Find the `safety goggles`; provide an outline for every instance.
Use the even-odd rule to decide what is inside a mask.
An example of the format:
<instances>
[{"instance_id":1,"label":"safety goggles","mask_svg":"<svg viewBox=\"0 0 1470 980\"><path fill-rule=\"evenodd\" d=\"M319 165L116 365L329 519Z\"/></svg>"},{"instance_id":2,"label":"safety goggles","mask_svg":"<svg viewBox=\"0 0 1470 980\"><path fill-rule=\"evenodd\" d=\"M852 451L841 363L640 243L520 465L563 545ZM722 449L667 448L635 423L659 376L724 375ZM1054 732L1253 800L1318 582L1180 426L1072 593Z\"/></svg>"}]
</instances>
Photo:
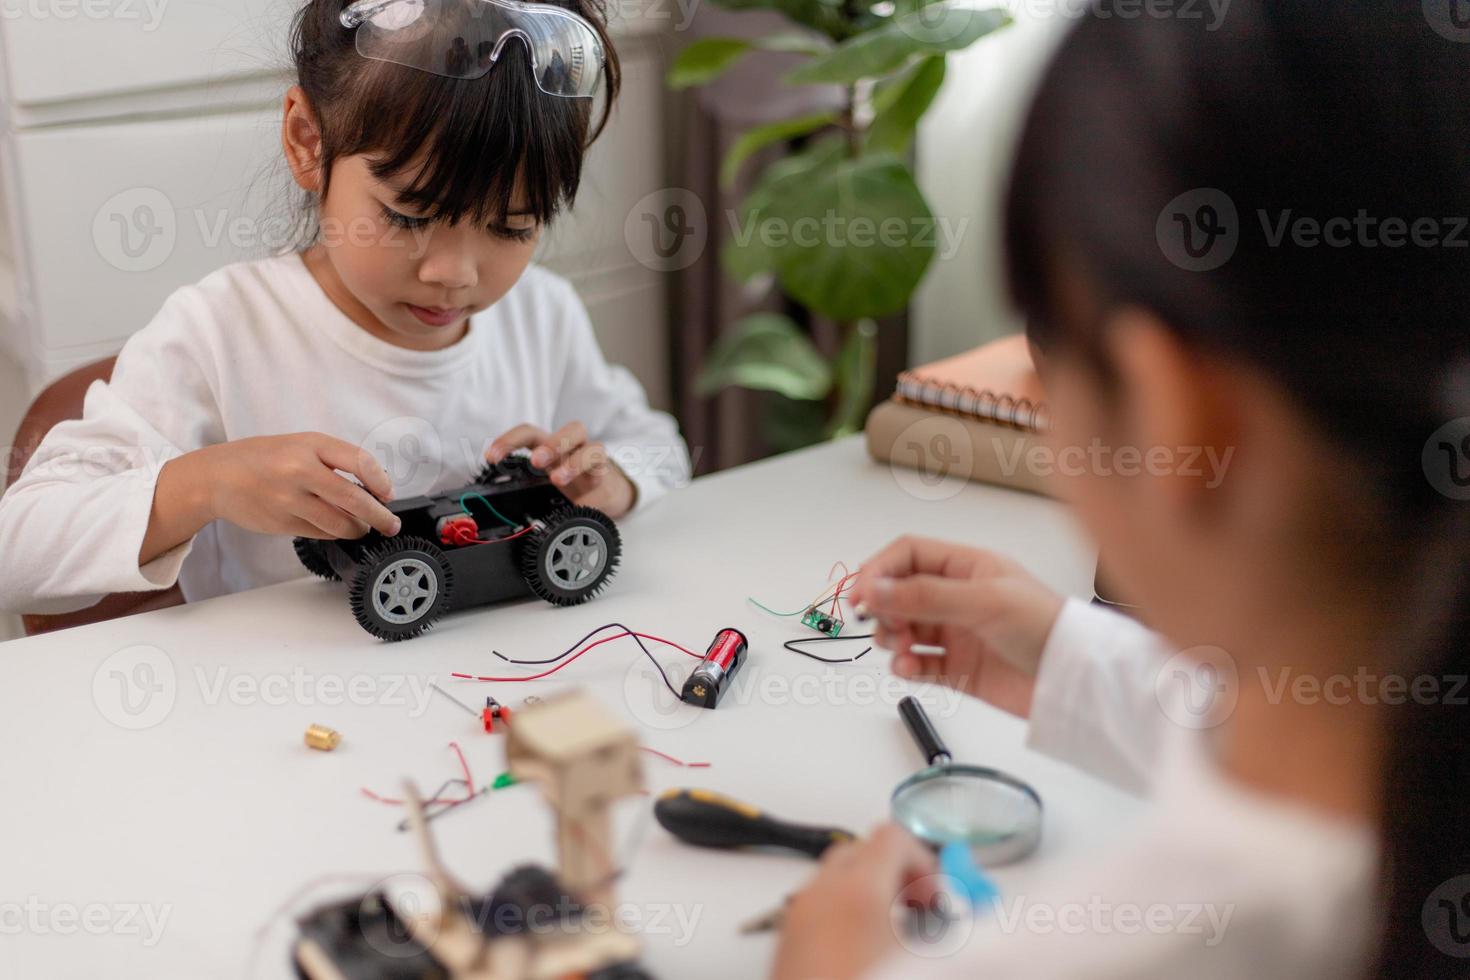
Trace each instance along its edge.
<instances>
[{"instance_id":1,"label":"safety goggles","mask_svg":"<svg viewBox=\"0 0 1470 980\"><path fill-rule=\"evenodd\" d=\"M356 30L356 48L364 58L388 62L455 79L475 79L485 76L509 41L518 37L529 49L536 83L544 94L573 98L593 97L598 91L605 63L605 52L600 36L586 20L568 10L548 4L517 2L513 0L357 0L342 12L340 20L345 28Z\"/></svg>"}]
</instances>

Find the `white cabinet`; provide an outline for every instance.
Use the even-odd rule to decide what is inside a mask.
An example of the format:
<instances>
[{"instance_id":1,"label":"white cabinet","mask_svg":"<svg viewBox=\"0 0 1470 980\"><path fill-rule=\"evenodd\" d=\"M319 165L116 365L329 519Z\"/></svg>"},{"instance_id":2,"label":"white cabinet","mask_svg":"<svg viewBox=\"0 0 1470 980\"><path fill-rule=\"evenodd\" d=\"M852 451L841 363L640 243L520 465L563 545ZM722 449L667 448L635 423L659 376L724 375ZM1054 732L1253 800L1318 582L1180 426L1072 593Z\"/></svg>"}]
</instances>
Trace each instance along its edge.
<instances>
[{"instance_id":1,"label":"white cabinet","mask_svg":"<svg viewBox=\"0 0 1470 980\"><path fill-rule=\"evenodd\" d=\"M286 240L295 195L279 149L279 100L292 79L284 69L293 0L15 0L0 23L4 54L4 102L0 120L0 172L5 186L0 215L0 339L25 367L31 393L76 366L114 353L131 333L147 323L170 292L231 261L262 255ZM625 93L614 123L593 150L576 210L559 224L544 250L543 261L578 284L609 356L633 369L661 407L671 403L666 285L663 276L638 263L623 240L624 222L639 200L665 186L662 32L669 24L652 20L618 29L617 42L625 63Z\"/></svg>"}]
</instances>

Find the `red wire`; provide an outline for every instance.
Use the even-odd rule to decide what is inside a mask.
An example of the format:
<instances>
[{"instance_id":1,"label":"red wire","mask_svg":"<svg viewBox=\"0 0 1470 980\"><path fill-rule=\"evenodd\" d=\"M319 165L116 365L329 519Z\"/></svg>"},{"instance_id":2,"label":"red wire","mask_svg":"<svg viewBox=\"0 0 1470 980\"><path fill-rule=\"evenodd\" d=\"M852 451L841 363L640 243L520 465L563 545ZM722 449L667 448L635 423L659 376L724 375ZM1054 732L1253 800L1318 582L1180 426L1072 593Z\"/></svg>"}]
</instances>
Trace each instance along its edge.
<instances>
[{"instance_id":1,"label":"red wire","mask_svg":"<svg viewBox=\"0 0 1470 980\"><path fill-rule=\"evenodd\" d=\"M423 805L450 804L457 804L470 801L475 795L474 785L470 770L460 747L457 742L450 742L449 746L458 757L468 790L467 795L462 799L434 799L423 801ZM405 801L401 799L381 796L363 786L361 793L371 799L388 805L404 805Z\"/></svg>"},{"instance_id":2,"label":"red wire","mask_svg":"<svg viewBox=\"0 0 1470 980\"><path fill-rule=\"evenodd\" d=\"M686 762L668 754L647 746L639 746L640 750L657 756L681 767L694 768L708 768L712 765L708 762Z\"/></svg>"},{"instance_id":3,"label":"red wire","mask_svg":"<svg viewBox=\"0 0 1470 980\"><path fill-rule=\"evenodd\" d=\"M453 741L448 744L457 756L461 765L467 787L466 801L473 798L475 794L473 779L463 753L458 743Z\"/></svg>"},{"instance_id":4,"label":"red wire","mask_svg":"<svg viewBox=\"0 0 1470 980\"><path fill-rule=\"evenodd\" d=\"M487 540L477 539L468 543L471 544L503 543L511 541L530 533L535 529L535 525L529 525L515 534L502 538Z\"/></svg>"},{"instance_id":5,"label":"red wire","mask_svg":"<svg viewBox=\"0 0 1470 980\"><path fill-rule=\"evenodd\" d=\"M664 644L679 650L689 656L703 660L703 655L695 653L672 641L649 634L637 632L624 632L592 642L581 650L555 666L538 674L515 677L495 677L475 675L464 673L450 673L453 678L485 682L496 682L500 683L529 681L541 679L551 675L566 667L584 655L602 644L632 636Z\"/></svg>"}]
</instances>

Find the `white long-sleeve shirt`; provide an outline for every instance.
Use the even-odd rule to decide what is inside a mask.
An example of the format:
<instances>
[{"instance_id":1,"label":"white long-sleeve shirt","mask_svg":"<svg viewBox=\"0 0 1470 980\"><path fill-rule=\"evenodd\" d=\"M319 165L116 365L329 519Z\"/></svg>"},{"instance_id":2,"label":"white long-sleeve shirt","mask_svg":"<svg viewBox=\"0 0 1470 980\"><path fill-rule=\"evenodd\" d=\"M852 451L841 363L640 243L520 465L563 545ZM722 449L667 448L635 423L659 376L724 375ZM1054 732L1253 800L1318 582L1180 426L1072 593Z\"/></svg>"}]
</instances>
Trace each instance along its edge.
<instances>
[{"instance_id":1,"label":"white long-sleeve shirt","mask_svg":"<svg viewBox=\"0 0 1470 980\"><path fill-rule=\"evenodd\" d=\"M110 383L94 383L86 394L84 418L55 426L0 503L0 608L42 614L83 608L107 593L164 589L178 581L187 600L195 600L280 582L303 574L289 538L252 533L217 520L190 541L140 568L138 560L160 469L168 460L205 446L249 437L318 431L364 447L385 465L397 498L452 489L474 479L490 441L518 424L531 423L551 431L580 420L635 483L640 508L690 477L687 450L670 416L650 410L643 390L629 372L605 362L582 302L567 281L533 265L499 303L472 318L466 337L447 349L428 352L401 349L367 333L330 302L297 253L233 265L173 294L153 321L124 345Z\"/></svg>"},{"instance_id":2,"label":"white long-sleeve shirt","mask_svg":"<svg viewBox=\"0 0 1470 980\"><path fill-rule=\"evenodd\" d=\"M1028 738L1032 747L1131 788L1146 788L1153 803L1145 817L1114 849L1037 881L1023 894L1005 894L982 911L964 945L938 958L906 951L883 964L874 980L1243 980L1350 980L1364 972L1372 952L1378 847L1373 830L1260 795L1230 781L1215 765L1205 733L1193 726L1189 707L1173 700L1172 685L1156 683L1169 655L1155 635L1118 614L1071 600L1048 639L1036 688Z\"/></svg>"}]
</instances>

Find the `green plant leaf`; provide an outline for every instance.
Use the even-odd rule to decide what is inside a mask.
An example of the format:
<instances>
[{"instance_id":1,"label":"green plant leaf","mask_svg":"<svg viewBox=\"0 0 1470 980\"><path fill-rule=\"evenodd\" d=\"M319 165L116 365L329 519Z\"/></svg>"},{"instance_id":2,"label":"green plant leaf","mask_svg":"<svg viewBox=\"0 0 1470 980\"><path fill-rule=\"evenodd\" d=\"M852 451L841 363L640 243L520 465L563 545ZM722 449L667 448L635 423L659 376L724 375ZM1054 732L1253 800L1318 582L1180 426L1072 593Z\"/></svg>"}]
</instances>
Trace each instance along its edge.
<instances>
[{"instance_id":1,"label":"green plant leaf","mask_svg":"<svg viewBox=\"0 0 1470 980\"><path fill-rule=\"evenodd\" d=\"M760 220L771 230L785 233L779 240L767 236L766 244L774 250L775 270L785 291L809 309L842 323L878 317L903 309L927 269L937 245L933 215L908 169L895 157L878 155L854 160L838 160L791 175L769 189L768 214Z\"/></svg>"},{"instance_id":2,"label":"green plant leaf","mask_svg":"<svg viewBox=\"0 0 1470 980\"><path fill-rule=\"evenodd\" d=\"M919 62L874 96L876 114L867 134L866 147L869 152L904 154L912 140L919 121L932 103L943 83L946 71L945 55L933 55Z\"/></svg>"},{"instance_id":3,"label":"green plant leaf","mask_svg":"<svg viewBox=\"0 0 1470 980\"><path fill-rule=\"evenodd\" d=\"M740 165L752 154L769 145L809 134L833 123L838 116L833 112L823 112L775 122L754 128L746 132L736 141L727 154L721 168L720 179L722 185L726 187L732 186L738 174Z\"/></svg>"},{"instance_id":4,"label":"green plant leaf","mask_svg":"<svg viewBox=\"0 0 1470 980\"><path fill-rule=\"evenodd\" d=\"M832 41L822 36L808 32L797 32L793 31L767 36L754 43L763 50L781 53L798 53L814 55L822 55L833 49Z\"/></svg>"},{"instance_id":5,"label":"green plant leaf","mask_svg":"<svg viewBox=\"0 0 1470 980\"><path fill-rule=\"evenodd\" d=\"M875 382L878 327L872 320L862 320L850 328L837 361L835 381L839 392L838 403L830 428L830 435L835 439L862 431L871 404Z\"/></svg>"},{"instance_id":6,"label":"green plant leaf","mask_svg":"<svg viewBox=\"0 0 1470 980\"><path fill-rule=\"evenodd\" d=\"M833 164L843 156L845 148L841 137L819 138L801 152L774 162L767 167L740 207L738 224L722 252L722 262L727 273L738 282L748 282L757 276L774 272L777 264L777 254L766 231L785 227L779 215L774 212L772 202L781 187L809 172Z\"/></svg>"},{"instance_id":7,"label":"green plant leaf","mask_svg":"<svg viewBox=\"0 0 1470 980\"><path fill-rule=\"evenodd\" d=\"M705 38L693 42L681 51L668 72L667 83L672 89L681 89L709 83L727 70L751 49L751 42L737 38Z\"/></svg>"},{"instance_id":8,"label":"green plant leaf","mask_svg":"<svg viewBox=\"0 0 1470 980\"><path fill-rule=\"evenodd\" d=\"M833 83L852 84L862 79L887 75L899 70L915 55L941 53L962 49L1010 22L1009 14L1002 9L981 10L952 3L933 4L897 17L884 27L864 32L839 44L828 54L814 58L787 75L786 82L793 84Z\"/></svg>"},{"instance_id":9,"label":"green plant leaf","mask_svg":"<svg viewBox=\"0 0 1470 980\"><path fill-rule=\"evenodd\" d=\"M771 449L777 453L789 452L817 444L827 438L826 405L819 401L798 401L771 394L765 400L762 415L762 432Z\"/></svg>"},{"instance_id":10,"label":"green plant leaf","mask_svg":"<svg viewBox=\"0 0 1470 980\"><path fill-rule=\"evenodd\" d=\"M704 368L696 383L696 390L702 396L708 396L726 387L735 386L751 389L773 391L792 399L817 400L825 398L832 385L832 369L806 335L787 317L777 314L756 314L743 319L719 339L707 358Z\"/></svg>"}]
</instances>

